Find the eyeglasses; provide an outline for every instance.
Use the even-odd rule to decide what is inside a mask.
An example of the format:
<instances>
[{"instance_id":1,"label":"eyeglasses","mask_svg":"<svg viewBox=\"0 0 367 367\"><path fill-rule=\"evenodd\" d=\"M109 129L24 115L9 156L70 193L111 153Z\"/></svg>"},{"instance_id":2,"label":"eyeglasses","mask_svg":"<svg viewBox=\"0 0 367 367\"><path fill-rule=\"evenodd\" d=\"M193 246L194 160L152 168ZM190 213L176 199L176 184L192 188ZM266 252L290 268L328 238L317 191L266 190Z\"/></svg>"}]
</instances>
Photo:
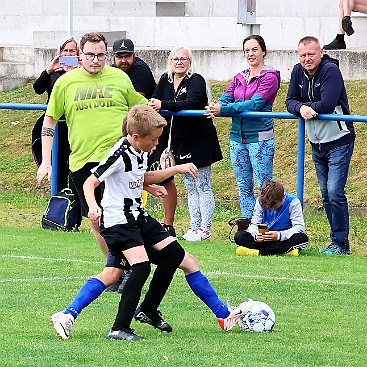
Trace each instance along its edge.
<instances>
[{"instance_id":1,"label":"eyeglasses","mask_svg":"<svg viewBox=\"0 0 367 367\"><path fill-rule=\"evenodd\" d=\"M91 60L93 61L96 57L98 61L102 61L106 59L107 55L108 54L102 53L97 54L89 53L85 53L83 50L82 52L85 56L86 60Z\"/></svg>"},{"instance_id":2,"label":"eyeglasses","mask_svg":"<svg viewBox=\"0 0 367 367\"><path fill-rule=\"evenodd\" d=\"M128 59L133 56L133 53L125 54L117 53L112 55L118 59Z\"/></svg>"},{"instance_id":3,"label":"eyeglasses","mask_svg":"<svg viewBox=\"0 0 367 367\"><path fill-rule=\"evenodd\" d=\"M178 63L184 63L189 61L191 59L182 57L180 58L172 58L171 61L177 64Z\"/></svg>"}]
</instances>

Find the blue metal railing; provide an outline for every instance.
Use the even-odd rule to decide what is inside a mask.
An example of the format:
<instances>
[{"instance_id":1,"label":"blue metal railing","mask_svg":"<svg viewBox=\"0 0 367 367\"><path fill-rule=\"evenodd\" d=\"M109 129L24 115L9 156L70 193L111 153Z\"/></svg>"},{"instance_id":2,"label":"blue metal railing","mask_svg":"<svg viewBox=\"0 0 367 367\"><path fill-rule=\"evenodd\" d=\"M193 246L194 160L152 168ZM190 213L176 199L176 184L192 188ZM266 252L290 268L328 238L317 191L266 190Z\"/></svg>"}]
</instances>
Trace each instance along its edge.
<instances>
[{"instance_id":1,"label":"blue metal railing","mask_svg":"<svg viewBox=\"0 0 367 367\"><path fill-rule=\"evenodd\" d=\"M55 126L55 132L52 149L52 177L54 178L51 182L51 195L57 194L58 190L58 184L57 186L58 180L58 125ZM46 111L48 105L44 104L31 104L9 103L0 103L0 109L28 110L42 110Z\"/></svg>"},{"instance_id":2,"label":"blue metal railing","mask_svg":"<svg viewBox=\"0 0 367 367\"><path fill-rule=\"evenodd\" d=\"M297 169L297 195L303 206L304 180L304 170L305 148L305 120L287 112L244 112L235 116L252 117L269 117L279 119L298 119L298 146ZM335 120L359 122L367 122L367 116L331 114L319 114L317 118L321 120ZM6 103L0 103L0 109L33 110L46 110L48 105L42 104L28 104ZM57 191L57 133L56 131L53 145L52 164L52 175L53 179L51 185L51 195L54 195ZM202 116L205 112L202 110L185 110L177 112L171 112L167 110L162 110L159 112L163 115L186 116ZM231 115L221 114L217 117L231 117Z\"/></svg>"}]
</instances>

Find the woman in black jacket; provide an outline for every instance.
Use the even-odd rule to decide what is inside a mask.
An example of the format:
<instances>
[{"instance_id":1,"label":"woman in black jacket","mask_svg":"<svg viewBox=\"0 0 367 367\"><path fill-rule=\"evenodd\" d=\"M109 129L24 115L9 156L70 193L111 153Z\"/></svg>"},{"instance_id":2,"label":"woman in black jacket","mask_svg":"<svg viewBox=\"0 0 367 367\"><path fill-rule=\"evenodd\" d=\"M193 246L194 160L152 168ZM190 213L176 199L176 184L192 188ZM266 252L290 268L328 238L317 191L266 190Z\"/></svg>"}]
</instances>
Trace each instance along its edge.
<instances>
[{"instance_id":1,"label":"woman in black jacket","mask_svg":"<svg viewBox=\"0 0 367 367\"><path fill-rule=\"evenodd\" d=\"M54 85L58 78L64 74L69 70L74 68L75 66L60 65L59 60L60 56L77 56L79 52L77 40L73 37L68 37L61 40L57 50L57 54L50 63L48 67L43 71L33 85L34 90L38 95L47 92L48 95L47 104ZM68 131L64 116L62 116L58 122L58 186L57 184L58 191L68 186L68 179L69 169L68 165L70 150L68 139ZM37 167L42 163L42 158L41 131L45 114L43 114L37 121L32 131L32 151Z\"/></svg>"},{"instance_id":2,"label":"woman in black jacket","mask_svg":"<svg viewBox=\"0 0 367 367\"><path fill-rule=\"evenodd\" d=\"M171 147L177 164L192 162L199 168L198 176L195 180L187 174L182 175L183 181L188 192L188 204L190 215L190 228L182 237L189 241L207 240L211 238L210 230L215 206L215 202L210 181L211 165L223 158L220 148L216 130L211 119L204 116L198 116L166 117L169 123L161 137L160 144L156 154L158 156L168 144L168 137L171 133ZM177 46L170 53L167 63L167 72L162 75L155 91L148 104L157 110L165 109L173 112L183 110L204 110L208 102L209 89L204 78L195 72L195 66L191 50L185 46Z\"/></svg>"}]
</instances>

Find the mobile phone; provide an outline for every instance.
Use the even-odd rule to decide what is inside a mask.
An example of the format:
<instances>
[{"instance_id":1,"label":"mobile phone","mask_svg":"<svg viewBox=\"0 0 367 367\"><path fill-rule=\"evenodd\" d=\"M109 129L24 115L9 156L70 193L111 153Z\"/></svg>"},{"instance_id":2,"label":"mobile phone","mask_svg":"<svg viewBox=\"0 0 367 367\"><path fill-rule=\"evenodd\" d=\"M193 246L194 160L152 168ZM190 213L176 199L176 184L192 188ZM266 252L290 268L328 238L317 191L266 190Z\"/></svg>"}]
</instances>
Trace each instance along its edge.
<instances>
[{"instance_id":1,"label":"mobile phone","mask_svg":"<svg viewBox=\"0 0 367 367\"><path fill-rule=\"evenodd\" d=\"M265 233L269 231L269 230L266 224L258 224L258 230L260 234L264 235Z\"/></svg>"},{"instance_id":2,"label":"mobile phone","mask_svg":"<svg viewBox=\"0 0 367 367\"><path fill-rule=\"evenodd\" d=\"M59 58L59 62L60 66L77 66L78 64L78 56L60 56Z\"/></svg>"}]
</instances>

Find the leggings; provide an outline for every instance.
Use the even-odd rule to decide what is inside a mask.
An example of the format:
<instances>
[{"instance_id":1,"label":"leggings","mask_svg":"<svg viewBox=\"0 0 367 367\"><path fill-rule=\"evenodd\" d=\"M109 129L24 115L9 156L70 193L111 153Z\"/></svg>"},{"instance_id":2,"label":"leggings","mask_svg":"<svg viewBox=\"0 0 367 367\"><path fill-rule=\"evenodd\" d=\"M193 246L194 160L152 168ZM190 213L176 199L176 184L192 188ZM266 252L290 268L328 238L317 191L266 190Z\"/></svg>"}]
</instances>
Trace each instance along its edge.
<instances>
[{"instance_id":1,"label":"leggings","mask_svg":"<svg viewBox=\"0 0 367 367\"><path fill-rule=\"evenodd\" d=\"M190 216L190 227L195 231L200 228L209 232L212 224L212 219L215 207L215 199L212 191L210 179L211 171L211 166L207 166L198 169L198 174L196 179L187 174L182 174L182 178L188 194L188 205Z\"/></svg>"}]
</instances>

